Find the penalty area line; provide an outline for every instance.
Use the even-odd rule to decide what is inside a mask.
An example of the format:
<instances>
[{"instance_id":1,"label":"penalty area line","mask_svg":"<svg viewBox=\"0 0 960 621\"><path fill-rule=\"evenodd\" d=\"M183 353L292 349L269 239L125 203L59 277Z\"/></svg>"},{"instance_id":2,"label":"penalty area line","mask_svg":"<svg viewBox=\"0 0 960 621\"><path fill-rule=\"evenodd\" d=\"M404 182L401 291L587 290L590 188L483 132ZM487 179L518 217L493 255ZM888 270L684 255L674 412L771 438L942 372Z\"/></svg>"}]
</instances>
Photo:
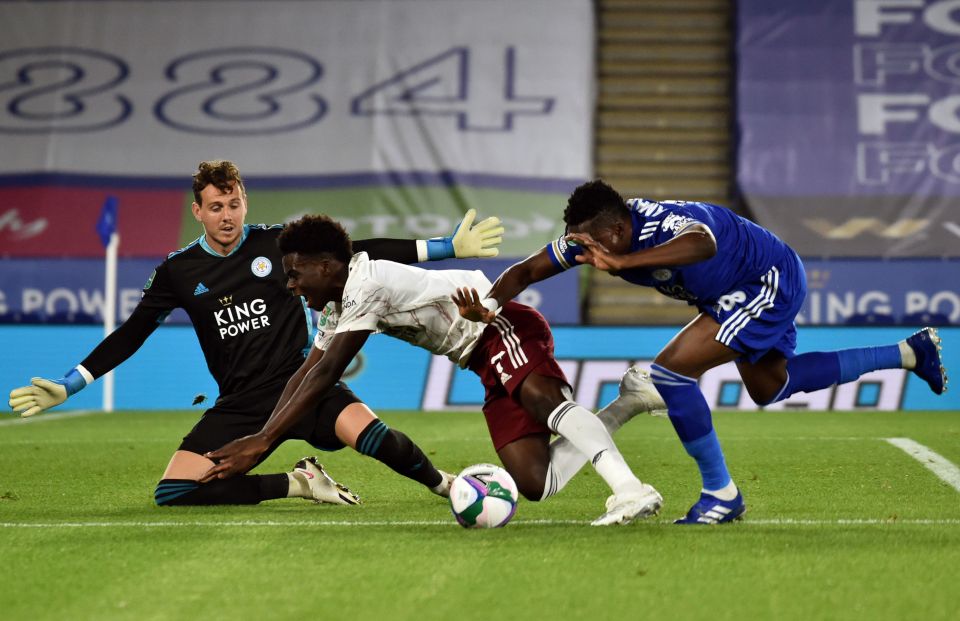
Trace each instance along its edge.
<instances>
[{"instance_id":1,"label":"penalty area line","mask_svg":"<svg viewBox=\"0 0 960 621\"><path fill-rule=\"evenodd\" d=\"M917 461L943 481L960 493L960 468L931 449L908 438L885 438L886 442L900 449Z\"/></svg>"},{"instance_id":2,"label":"penalty area line","mask_svg":"<svg viewBox=\"0 0 960 621\"><path fill-rule=\"evenodd\" d=\"M303 521L250 520L238 521L166 521L68 522L0 522L0 528L47 529L118 528L184 528L203 527L226 528L256 528L260 527L307 528L396 527L408 526L431 527L454 527L457 523L452 520L439 520ZM777 518L767 519L747 519L738 522L731 528L757 526L811 526L815 527L876 525L889 526L903 525L918 526L960 526L960 519L905 519L873 518L807 519ZM521 520L511 522L512 526L590 525L588 520ZM671 522L645 522L660 526L674 526ZM635 527L640 527L644 522L637 522Z\"/></svg>"}]
</instances>

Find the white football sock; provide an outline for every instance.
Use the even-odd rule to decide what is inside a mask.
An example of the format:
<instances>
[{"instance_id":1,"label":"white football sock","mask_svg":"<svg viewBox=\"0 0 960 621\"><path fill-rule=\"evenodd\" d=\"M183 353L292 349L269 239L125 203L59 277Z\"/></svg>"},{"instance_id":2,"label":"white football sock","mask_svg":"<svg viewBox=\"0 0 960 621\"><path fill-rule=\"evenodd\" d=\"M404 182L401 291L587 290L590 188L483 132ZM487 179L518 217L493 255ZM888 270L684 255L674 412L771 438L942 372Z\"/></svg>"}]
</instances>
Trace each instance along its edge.
<instances>
[{"instance_id":1,"label":"white football sock","mask_svg":"<svg viewBox=\"0 0 960 621\"><path fill-rule=\"evenodd\" d=\"M310 493L309 485L305 479L298 478L294 472L289 472L287 473L289 487L287 497L313 498L311 491Z\"/></svg>"},{"instance_id":2,"label":"white football sock","mask_svg":"<svg viewBox=\"0 0 960 621\"><path fill-rule=\"evenodd\" d=\"M587 456L579 450L566 438L562 436L553 441L550 446L550 460L542 500L559 492L582 468L587 462ZM632 414L620 399L616 399L598 412L596 416L611 436L630 420Z\"/></svg>"},{"instance_id":3,"label":"white football sock","mask_svg":"<svg viewBox=\"0 0 960 621\"><path fill-rule=\"evenodd\" d=\"M436 486L430 488L430 491L439 496L449 496L449 490L453 477L444 471L439 471L441 478L441 482Z\"/></svg>"},{"instance_id":4,"label":"white football sock","mask_svg":"<svg viewBox=\"0 0 960 621\"><path fill-rule=\"evenodd\" d=\"M912 369L916 367L916 355L914 351L906 341L907 340L898 341L898 346L900 351L902 368L907 369Z\"/></svg>"},{"instance_id":5,"label":"white football sock","mask_svg":"<svg viewBox=\"0 0 960 621\"><path fill-rule=\"evenodd\" d=\"M572 401L565 401L549 415L547 423L550 428L564 438L584 456L589 456L598 473L610 487L615 494L640 490L642 484L630 470L604 425L592 412ZM567 473L570 463L562 463L558 457L558 466L567 466L561 473L554 463L555 452L551 446L551 467L548 471L547 483L545 493L550 487L551 479ZM564 461L569 462L569 455L562 455L568 458Z\"/></svg>"},{"instance_id":6,"label":"white football sock","mask_svg":"<svg viewBox=\"0 0 960 621\"><path fill-rule=\"evenodd\" d=\"M725 486L718 490L709 490L703 489L702 491L711 495L721 500L730 501L734 499L739 492L737 487L732 480Z\"/></svg>"}]
</instances>

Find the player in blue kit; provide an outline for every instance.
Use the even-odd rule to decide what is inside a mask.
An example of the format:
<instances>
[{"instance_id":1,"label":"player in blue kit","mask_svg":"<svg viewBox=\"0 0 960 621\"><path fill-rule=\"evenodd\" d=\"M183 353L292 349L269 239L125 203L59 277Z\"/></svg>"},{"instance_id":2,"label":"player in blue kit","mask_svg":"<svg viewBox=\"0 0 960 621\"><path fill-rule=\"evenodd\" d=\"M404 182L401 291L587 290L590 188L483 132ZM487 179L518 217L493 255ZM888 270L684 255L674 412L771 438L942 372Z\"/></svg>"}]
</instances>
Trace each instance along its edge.
<instances>
[{"instance_id":1,"label":"player in blue kit","mask_svg":"<svg viewBox=\"0 0 960 621\"><path fill-rule=\"evenodd\" d=\"M492 321L498 308L529 285L585 262L637 285L653 287L665 295L687 301L701 312L660 351L652 366L652 378L668 408L669 417L688 454L697 462L703 481L701 497L676 524L711 524L729 522L741 517L746 508L743 497L729 474L706 400L698 388L697 379L709 369L734 360L751 398L760 405L772 404L799 392L809 392L854 380L866 372L891 368L911 369L938 395L946 391L947 377L940 358L940 339L935 329L927 327L897 344L795 355L796 327L794 320L806 296L806 276L799 256L774 234L722 207L701 202L626 200L600 179L580 185L571 195L564 213L566 234L502 274L481 304L488 309L483 321Z\"/></svg>"}]
</instances>

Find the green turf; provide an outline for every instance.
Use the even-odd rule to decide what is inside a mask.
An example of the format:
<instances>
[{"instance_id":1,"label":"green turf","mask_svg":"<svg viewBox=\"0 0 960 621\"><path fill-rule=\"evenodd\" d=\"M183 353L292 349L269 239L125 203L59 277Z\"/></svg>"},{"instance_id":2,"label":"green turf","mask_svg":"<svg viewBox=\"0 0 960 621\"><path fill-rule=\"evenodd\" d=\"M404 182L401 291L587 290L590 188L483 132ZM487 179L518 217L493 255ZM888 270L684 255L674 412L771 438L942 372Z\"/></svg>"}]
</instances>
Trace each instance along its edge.
<instances>
[{"instance_id":1,"label":"green turf","mask_svg":"<svg viewBox=\"0 0 960 621\"><path fill-rule=\"evenodd\" d=\"M657 486L666 498L663 516L626 527L595 529L587 522L602 512L606 491L593 471L585 471L555 498L541 504L521 501L515 521L500 531L466 531L455 525L444 502L373 461L347 450L321 456L331 473L365 497L361 507L322 506L293 498L252 507L157 508L151 493L171 453L196 416L196 412L99 414L19 424L0 422L0 620L41 619L563 619L955 619L960 608L960 493L882 438L908 437L960 465L960 416L956 413L718 413L715 420L733 473L747 497L749 510L743 523L711 528L686 528L669 525L697 497L699 477L665 419L637 418L616 436L622 451L641 478ZM479 414L393 413L383 417L418 441L442 469L451 469L495 459ZM287 443L259 471L282 471L311 450L303 443Z\"/></svg>"}]
</instances>

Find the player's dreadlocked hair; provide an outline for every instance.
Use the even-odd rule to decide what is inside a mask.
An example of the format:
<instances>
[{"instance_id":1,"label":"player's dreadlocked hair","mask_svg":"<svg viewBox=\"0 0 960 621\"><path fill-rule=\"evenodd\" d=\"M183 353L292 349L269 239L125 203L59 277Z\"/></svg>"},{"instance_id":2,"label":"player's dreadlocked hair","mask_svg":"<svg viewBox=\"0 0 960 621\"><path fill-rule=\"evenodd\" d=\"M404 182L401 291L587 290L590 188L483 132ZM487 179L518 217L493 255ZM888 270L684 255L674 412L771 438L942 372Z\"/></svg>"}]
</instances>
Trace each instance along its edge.
<instances>
[{"instance_id":1,"label":"player's dreadlocked hair","mask_svg":"<svg viewBox=\"0 0 960 621\"><path fill-rule=\"evenodd\" d=\"M351 241L349 235L340 223L325 215L306 215L299 219L286 224L278 239L278 245L282 254L298 253L304 255L330 254L335 258L345 263L349 263L353 254Z\"/></svg>"},{"instance_id":2,"label":"player's dreadlocked hair","mask_svg":"<svg viewBox=\"0 0 960 621\"><path fill-rule=\"evenodd\" d=\"M564 222L569 226L578 225L602 215L602 221L605 225L608 220L612 223L627 215L629 211L624 200L618 192L601 180L597 179L578 186L570 196L564 212Z\"/></svg>"},{"instance_id":3,"label":"player's dreadlocked hair","mask_svg":"<svg viewBox=\"0 0 960 621\"><path fill-rule=\"evenodd\" d=\"M198 205L202 205L200 193L207 185L212 185L224 193L230 192L230 182L236 182L241 194L245 194L245 188L238 169L234 163L228 160L211 160L199 162L198 170L193 176L193 182L192 187L195 201Z\"/></svg>"}]
</instances>

